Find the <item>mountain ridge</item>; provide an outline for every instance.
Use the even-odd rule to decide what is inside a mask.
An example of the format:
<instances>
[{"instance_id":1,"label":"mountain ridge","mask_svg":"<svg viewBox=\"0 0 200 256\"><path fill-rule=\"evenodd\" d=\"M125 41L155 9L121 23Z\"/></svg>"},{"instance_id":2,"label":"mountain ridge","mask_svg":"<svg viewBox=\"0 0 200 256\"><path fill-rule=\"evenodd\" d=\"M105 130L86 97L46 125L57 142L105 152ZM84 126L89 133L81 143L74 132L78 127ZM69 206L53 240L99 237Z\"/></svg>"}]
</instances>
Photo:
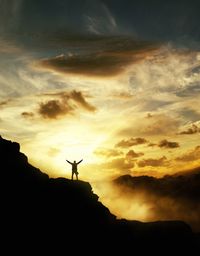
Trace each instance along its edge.
<instances>
[{"instance_id":1,"label":"mountain ridge","mask_svg":"<svg viewBox=\"0 0 200 256\"><path fill-rule=\"evenodd\" d=\"M137 221L128 221L124 219L117 219L102 203L98 201L98 196L93 193L91 185L87 182L81 181L73 181L60 177L54 179L28 163L28 158L24 154L20 152L20 146L18 143L6 140L0 137L0 151L2 171L2 182L3 196L2 205L3 213L2 224L6 224L3 230L5 240L11 244L21 245L22 249L25 245L32 249L42 247L46 252L51 250L53 247L67 251L69 246L74 248L81 247L82 251L91 252L94 245L97 248L98 252L111 250L113 252L128 252L133 249L143 251L151 247L154 252L156 251L154 244L155 240L170 250L174 249L191 251L197 244L197 238L188 225L181 221L166 221L160 222L144 223Z\"/></svg>"}]
</instances>

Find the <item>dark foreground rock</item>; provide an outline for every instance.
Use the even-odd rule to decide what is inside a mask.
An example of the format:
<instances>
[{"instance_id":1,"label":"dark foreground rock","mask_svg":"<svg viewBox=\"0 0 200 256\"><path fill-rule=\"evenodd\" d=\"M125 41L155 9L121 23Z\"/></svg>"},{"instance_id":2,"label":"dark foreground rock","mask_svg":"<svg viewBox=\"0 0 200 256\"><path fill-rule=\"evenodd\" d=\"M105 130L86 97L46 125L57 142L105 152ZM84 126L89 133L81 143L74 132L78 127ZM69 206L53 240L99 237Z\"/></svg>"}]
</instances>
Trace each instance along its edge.
<instances>
[{"instance_id":1,"label":"dark foreground rock","mask_svg":"<svg viewBox=\"0 0 200 256\"><path fill-rule=\"evenodd\" d=\"M136 221L118 220L102 203L98 201L98 196L94 194L89 183L81 181L73 181L63 178L52 179L38 169L29 164L26 156L20 152L20 144L0 138L1 185L1 207L2 211L1 224L1 230L2 244L5 248L7 253L11 250L15 252L25 252L27 256L34 252L38 254L45 253L45 255L53 252L57 255L61 255L61 250L63 255L90 254L97 255L100 253L128 253L135 256L138 252L142 253L146 251L156 253L166 252L173 253L176 249L180 252L191 252L197 249L199 239L198 235L194 234L189 226L183 222L179 221L168 221L147 223L143 223Z\"/></svg>"}]
</instances>

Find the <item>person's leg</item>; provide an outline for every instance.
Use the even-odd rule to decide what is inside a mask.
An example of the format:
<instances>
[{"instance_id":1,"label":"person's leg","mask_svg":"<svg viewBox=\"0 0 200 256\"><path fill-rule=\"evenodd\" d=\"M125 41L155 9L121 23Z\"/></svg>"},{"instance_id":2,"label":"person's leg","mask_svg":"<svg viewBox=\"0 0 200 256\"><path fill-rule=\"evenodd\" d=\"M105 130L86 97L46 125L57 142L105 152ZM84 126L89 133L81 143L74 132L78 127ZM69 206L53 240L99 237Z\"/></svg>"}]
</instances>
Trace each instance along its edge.
<instances>
[{"instance_id":1,"label":"person's leg","mask_svg":"<svg viewBox=\"0 0 200 256\"><path fill-rule=\"evenodd\" d=\"M72 178L70 179L74 180L73 179L74 172L72 170Z\"/></svg>"},{"instance_id":2,"label":"person's leg","mask_svg":"<svg viewBox=\"0 0 200 256\"><path fill-rule=\"evenodd\" d=\"M78 173L76 173L76 178L78 181Z\"/></svg>"}]
</instances>

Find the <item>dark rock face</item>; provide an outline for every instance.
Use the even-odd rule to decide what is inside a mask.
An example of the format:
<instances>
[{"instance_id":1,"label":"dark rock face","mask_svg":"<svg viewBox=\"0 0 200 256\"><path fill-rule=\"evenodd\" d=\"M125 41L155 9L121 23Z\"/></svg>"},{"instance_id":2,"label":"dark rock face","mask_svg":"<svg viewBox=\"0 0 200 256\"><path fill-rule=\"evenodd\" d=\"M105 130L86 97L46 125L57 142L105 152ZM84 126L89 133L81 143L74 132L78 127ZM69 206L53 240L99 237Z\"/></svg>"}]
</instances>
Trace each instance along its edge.
<instances>
[{"instance_id":1,"label":"dark rock face","mask_svg":"<svg viewBox=\"0 0 200 256\"><path fill-rule=\"evenodd\" d=\"M62 250L64 255L70 252L76 255L78 252L90 254L108 253L131 252L134 256L134 252L138 251L142 252L146 251L159 252L158 245L165 247L165 251L175 249L191 252L198 244L198 236L193 233L188 225L183 222L174 221L170 222L142 223L137 221L117 220L115 216L102 204L98 200L98 196L94 194L89 183L81 181L73 181L63 178L52 179L38 169L29 164L26 156L20 152L20 145L14 142L8 141L0 137L1 182L1 203L2 215L1 220L3 243L6 247L7 252L14 249L15 254L18 249L23 250L28 254L35 252L40 253L49 253L54 251L58 254Z\"/></svg>"}]
</instances>

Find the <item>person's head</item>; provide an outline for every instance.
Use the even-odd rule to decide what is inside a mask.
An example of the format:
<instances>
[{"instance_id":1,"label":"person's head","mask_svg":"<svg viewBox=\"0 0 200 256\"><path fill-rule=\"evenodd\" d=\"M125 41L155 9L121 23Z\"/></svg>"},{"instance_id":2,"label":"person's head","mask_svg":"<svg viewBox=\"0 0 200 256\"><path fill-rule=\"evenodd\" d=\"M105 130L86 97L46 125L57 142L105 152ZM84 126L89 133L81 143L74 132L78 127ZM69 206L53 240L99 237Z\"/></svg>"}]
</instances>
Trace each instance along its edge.
<instances>
[{"instance_id":1,"label":"person's head","mask_svg":"<svg viewBox=\"0 0 200 256\"><path fill-rule=\"evenodd\" d=\"M76 161L73 162L76 163Z\"/></svg>"}]
</instances>

